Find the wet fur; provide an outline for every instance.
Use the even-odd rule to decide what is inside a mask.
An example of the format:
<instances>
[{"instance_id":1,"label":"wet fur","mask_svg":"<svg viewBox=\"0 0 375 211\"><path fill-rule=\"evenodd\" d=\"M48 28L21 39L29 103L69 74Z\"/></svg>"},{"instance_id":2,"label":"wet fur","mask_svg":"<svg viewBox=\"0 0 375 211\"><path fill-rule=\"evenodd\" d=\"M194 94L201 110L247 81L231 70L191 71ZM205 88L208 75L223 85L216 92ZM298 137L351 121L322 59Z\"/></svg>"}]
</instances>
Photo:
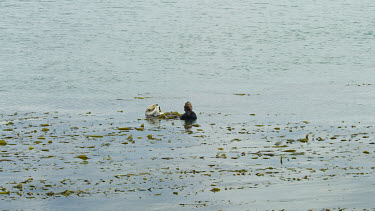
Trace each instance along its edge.
<instances>
[{"instance_id":1,"label":"wet fur","mask_svg":"<svg viewBox=\"0 0 375 211\"><path fill-rule=\"evenodd\" d=\"M179 118L182 120L189 121L193 121L197 119L197 118L196 114L192 111L192 104L190 102L186 102L184 108L185 113Z\"/></svg>"},{"instance_id":2,"label":"wet fur","mask_svg":"<svg viewBox=\"0 0 375 211\"><path fill-rule=\"evenodd\" d=\"M145 113L146 117L157 117L163 114L162 110L161 110L160 106L157 105L159 104L152 104L154 105L149 105L146 109Z\"/></svg>"}]
</instances>

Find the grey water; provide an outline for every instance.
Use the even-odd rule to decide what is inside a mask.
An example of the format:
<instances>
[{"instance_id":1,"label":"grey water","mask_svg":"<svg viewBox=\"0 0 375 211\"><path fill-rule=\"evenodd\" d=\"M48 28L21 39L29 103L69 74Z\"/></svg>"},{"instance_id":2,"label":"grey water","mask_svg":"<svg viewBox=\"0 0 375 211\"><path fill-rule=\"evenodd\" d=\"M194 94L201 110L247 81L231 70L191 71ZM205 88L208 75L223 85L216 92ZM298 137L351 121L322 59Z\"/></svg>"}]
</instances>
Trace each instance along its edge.
<instances>
[{"instance_id":1,"label":"grey water","mask_svg":"<svg viewBox=\"0 0 375 211\"><path fill-rule=\"evenodd\" d=\"M190 100L198 111L214 111L233 113L293 114L304 117L368 118L375 106L373 95L375 79L372 75L375 65L375 18L373 14L375 7L374 1L277 1L139 1L81 1L0 1L0 43L1 47L0 62L0 108L5 111L30 110L109 110L124 108L131 112L141 112L147 104L156 103L168 110L182 110L183 102ZM143 101L132 102L136 96L150 97ZM238 98L235 93L251 94L251 97Z\"/></svg>"},{"instance_id":2,"label":"grey water","mask_svg":"<svg viewBox=\"0 0 375 211\"><path fill-rule=\"evenodd\" d=\"M37 0L12 1L4 0L0 2L0 105L1 123L8 114L34 112L60 112L63 116L92 112L102 115L115 113L121 109L129 122L144 118L144 109L151 104L158 103L164 111L177 111L182 113L184 102L191 101L198 116L198 123L208 131L208 123L219 122L222 127L236 123L253 124L250 114L255 114L256 122L266 125L270 122L278 124L306 121L335 124L342 121L373 123L375 106L375 1L369 0L352 1L346 0L305 0L253 1L193 0L189 1L161 0L142 1L136 0L117 1L113 0L79 0L75 1ZM341 198L335 193L326 192L333 200L319 201L328 207L332 201ZM364 187L364 183L374 183L373 179L365 177L363 183L352 183L353 188ZM355 200L362 198L365 207L372 207L371 200L357 194ZM274 207L281 208L294 206L284 204L282 196L274 196L281 202ZM269 201L258 199L257 206L264 209ZM260 196L270 194L268 189L259 189ZM74 209L77 198L67 199ZM133 207L145 206L135 200L131 202ZM301 199L300 206L307 201L310 206L314 204L311 200ZM113 203L112 199L99 198L106 204ZM337 182L345 189L346 178ZM344 206L353 207L357 205L345 201ZM226 137L226 133L212 130L212 134L219 133ZM300 185L299 192L310 188ZM180 209L180 206L173 205L166 208ZM61 199L52 204L58 207ZM112 204L117 210L122 205ZM39 201L28 201L27 203L39 203ZM73 126L75 121L69 120Z\"/></svg>"}]
</instances>

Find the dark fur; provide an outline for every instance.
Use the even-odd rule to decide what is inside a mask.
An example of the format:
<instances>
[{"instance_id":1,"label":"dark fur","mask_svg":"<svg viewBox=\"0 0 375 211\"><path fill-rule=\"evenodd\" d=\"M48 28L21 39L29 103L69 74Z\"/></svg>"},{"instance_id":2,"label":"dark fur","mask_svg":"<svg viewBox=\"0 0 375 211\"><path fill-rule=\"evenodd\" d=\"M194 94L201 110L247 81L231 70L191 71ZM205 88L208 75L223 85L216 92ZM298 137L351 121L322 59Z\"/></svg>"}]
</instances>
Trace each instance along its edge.
<instances>
[{"instance_id":1,"label":"dark fur","mask_svg":"<svg viewBox=\"0 0 375 211\"><path fill-rule=\"evenodd\" d=\"M192 106L190 102L186 102L184 108L185 113L180 117L181 120L192 121L196 120L197 118L196 114L192 111Z\"/></svg>"},{"instance_id":2,"label":"dark fur","mask_svg":"<svg viewBox=\"0 0 375 211\"><path fill-rule=\"evenodd\" d=\"M192 121L197 119L197 118L196 114L192 111L187 111L187 112L183 114L180 118L182 120Z\"/></svg>"}]
</instances>

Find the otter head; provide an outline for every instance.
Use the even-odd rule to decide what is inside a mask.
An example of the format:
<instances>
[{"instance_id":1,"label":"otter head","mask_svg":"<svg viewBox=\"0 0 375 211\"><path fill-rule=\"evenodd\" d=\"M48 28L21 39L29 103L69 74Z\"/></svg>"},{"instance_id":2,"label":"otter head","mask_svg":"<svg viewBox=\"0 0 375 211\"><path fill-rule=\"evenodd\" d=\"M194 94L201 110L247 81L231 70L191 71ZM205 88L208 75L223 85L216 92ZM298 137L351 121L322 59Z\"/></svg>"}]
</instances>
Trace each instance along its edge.
<instances>
[{"instance_id":1,"label":"otter head","mask_svg":"<svg viewBox=\"0 0 375 211\"><path fill-rule=\"evenodd\" d=\"M163 113L161 109L158 105L159 104L155 104L148 106L146 109L145 113L146 117L156 117L162 115Z\"/></svg>"},{"instance_id":2,"label":"otter head","mask_svg":"<svg viewBox=\"0 0 375 211\"><path fill-rule=\"evenodd\" d=\"M191 113L192 109L192 106L190 102L189 101L185 103L184 110L185 112L189 112L190 111Z\"/></svg>"}]
</instances>

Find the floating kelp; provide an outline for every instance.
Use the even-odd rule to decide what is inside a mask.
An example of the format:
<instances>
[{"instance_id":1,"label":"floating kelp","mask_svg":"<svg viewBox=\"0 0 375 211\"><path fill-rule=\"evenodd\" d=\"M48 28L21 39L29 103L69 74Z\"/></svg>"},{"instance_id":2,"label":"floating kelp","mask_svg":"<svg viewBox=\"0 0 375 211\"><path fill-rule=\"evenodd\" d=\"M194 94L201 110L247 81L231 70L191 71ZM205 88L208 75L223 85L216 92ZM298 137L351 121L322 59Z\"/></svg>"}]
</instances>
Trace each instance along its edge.
<instances>
[{"instance_id":1,"label":"floating kelp","mask_svg":"<svg viewBox=\"0 0 375 211\"><path fill-rule=\"evenodd\" d=\"M126 140L131 141L133 141L133 135L129 135L126 139Z\"/></svg>"},{"instance_id":2,"label":"floating kelp","mask_svg":"<svg viewBox=\"0 0 375 211\"><path fill-rule=\"evenodd\" d=\"M134 97L134 99L146 99L151 97L141 97L137 96L139 97Z\"/></svg>"},{"instance_id":3,"label":"floating kelp","mask_svg":"<svg viewBox=\"0 0 375 211\"><path fill-rule=\"evenodd\" d=\"M220 188L213 188L209 191L214 192L219 192L220 190Z\"/></svg>"},{"instance_id":4,"label":"floating kelp","mask_svg":"<svg viewBox=\"0 0 375 211\"><path fill-rule=\"evenodd\" d=\"M166 112L158 117L156 118L161 119L179 119L182 114L177 113L179 112L172 111L170 112Z\"/></svg>"},{"instance_id":5,"label":"floating kelp","mask_svg":"<svg viewBox=\"0 0 375 211\"><path fill-rule=\"evenodd\" d=\"M74 158L76 158L83 159L81 160L86 160L89 158L85 155L79 155Z\"/></svg>"},{"instance_id":6,"label":"floating kelp","mask_svg":"<svg viewBox=\"0 0 375 211\"><path fill-rule=\"evenodd\" d=\"M87 137L98 138L103 138L105 136L101 135L90 135Z\"/></svg>"},{"instance_id":7,"label":"floating kelp","mask_svg":"<svg viewBox=\"0 0 375 211\"><path fill-rule=\"evenodd\" d=\"M2 125L12 121L1 138L6 143L1 151L1 157L0 178L5 188L0 198L6 200L53 200L59 197L67 197L68 201L79 197L113 199L117 197L136 198L161 199L172 205L177 205L175 200L187 200L194 202L191 196L208 199L204 202L197 201L197 204L205 204L216 210L215 203L219 202L225 207L233 205L225 200L221 201L215 197L233 199L230 195L238 196L251 193L253 189L273 191L276 186L281 190L289 190L291 184L298 187L300 181L309 182L304 188L331 182L336 179L352 179L357 182L358 177L368 178L375 174L375 168L371 159L375 145L371 141L375 133L371 124L364 125L344 123L332 126L322 125L315 122L306 123L301 121L294 123L270 122L256 118L249 118L247 122L227 121L227 116L220 114L201 114L202 118L197 123L186 125L177 119L178 113L173 114L173 118L158 119L154 122L144 119L126 120L115 110L113 116L101 116L93 113L81 115L43 114L36 118L19 119L9 116ZM238 199L238 203L249 202L243 199ZM3 175L12 175L11 179ZM47 122L49 126L41 126ZM41 176L36 177L34 172ZM35 178L29 180L28 176Z\"/></svg>"},{"instance_id":8,"label":"floating kelp","mask_svg":"<svg viewBox=\"0 0 375 211\"><path fill-rule=\"evenodd\" d=\"M131 130L133 129L130 127L119 127L118 130L128 130L126 131Z\"/></svg>"}]
</instances>

